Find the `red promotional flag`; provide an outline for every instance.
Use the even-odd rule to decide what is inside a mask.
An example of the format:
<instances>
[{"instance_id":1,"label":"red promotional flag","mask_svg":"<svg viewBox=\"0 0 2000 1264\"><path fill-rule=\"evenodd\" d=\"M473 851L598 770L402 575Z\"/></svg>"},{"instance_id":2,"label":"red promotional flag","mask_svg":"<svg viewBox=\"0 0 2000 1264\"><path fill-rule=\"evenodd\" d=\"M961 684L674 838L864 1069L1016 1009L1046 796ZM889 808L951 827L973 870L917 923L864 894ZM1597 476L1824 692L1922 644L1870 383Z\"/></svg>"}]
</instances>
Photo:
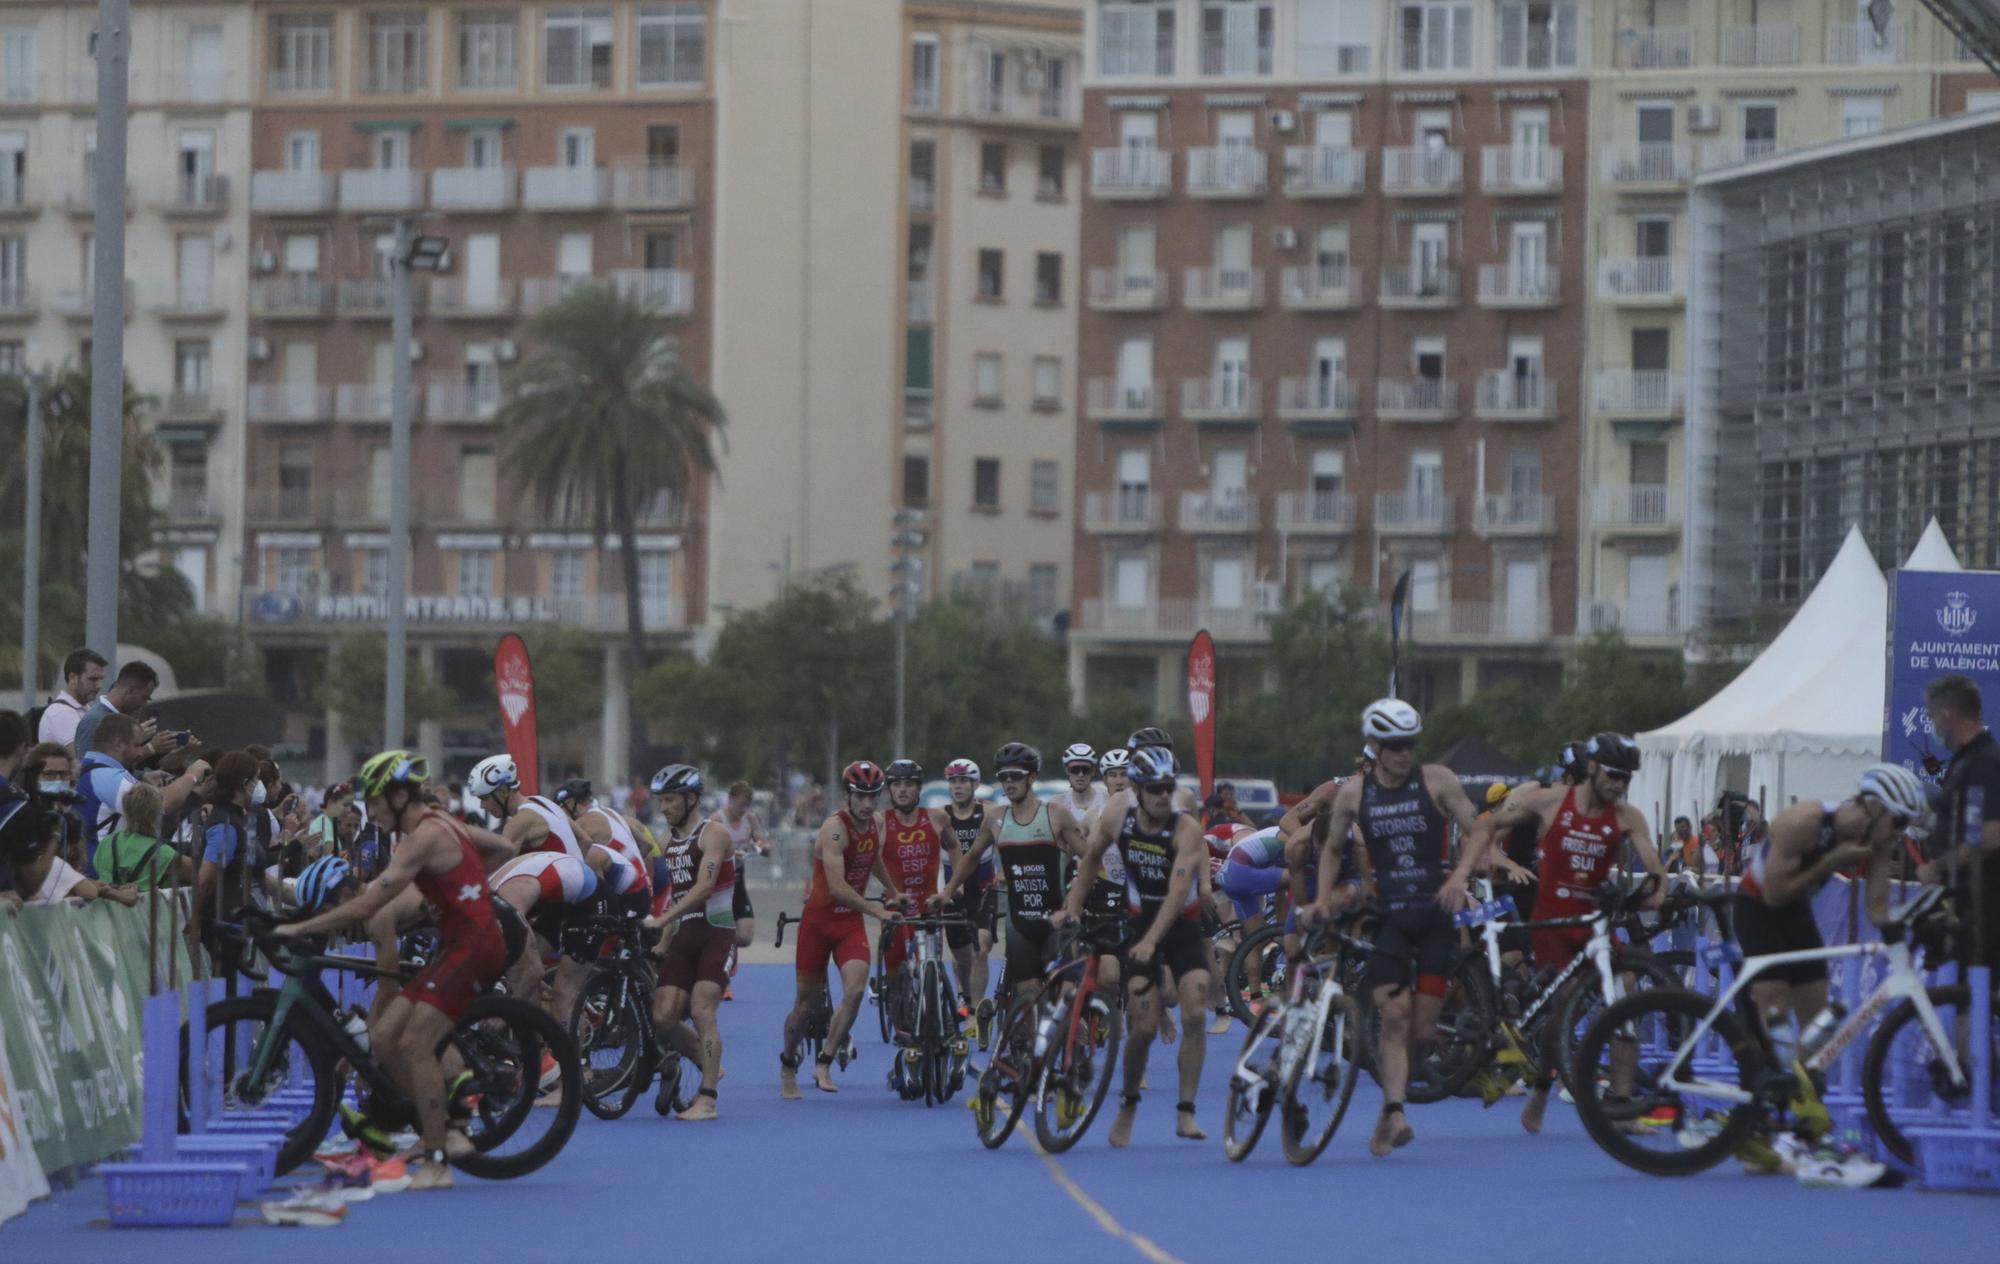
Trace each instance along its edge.
<instances>
[{"instance_id":1,"label":"red promotional flag","mask_svg":"<svg viewBox=\"0 0 2000 1264\"><path fill-rule=\"evenodd\" d=\"M539 760L532 677L527 648L518 635L510 633L501 639L495 653L494 666L496 686L507 750L516 763L524 793L531 795L539 793Z\"/></svg>"},{"instance_id":2,"label":"red promotional flag","mask_svg":"<svg viewBox=\"0 0 2000 1264\"><path fill-rule=\"evenodd\" d=\"M1193 727L1196 769L1204 802L1212 790L1214 781L1214 745L1216 661L1212 638L1205 629L1197 632L1191 643L1187 658L1188 698Z\"/></svg>"}]
</instances>

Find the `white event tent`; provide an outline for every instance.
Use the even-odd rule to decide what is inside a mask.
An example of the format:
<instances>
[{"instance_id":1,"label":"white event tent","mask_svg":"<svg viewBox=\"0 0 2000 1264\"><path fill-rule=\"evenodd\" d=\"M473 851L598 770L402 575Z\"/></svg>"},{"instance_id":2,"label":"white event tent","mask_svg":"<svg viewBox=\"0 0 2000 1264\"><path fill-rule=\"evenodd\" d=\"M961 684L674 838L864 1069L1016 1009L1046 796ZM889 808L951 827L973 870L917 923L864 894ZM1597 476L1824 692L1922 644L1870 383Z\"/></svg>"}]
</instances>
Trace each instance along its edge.
<instances>
[{"instance_id":1,"label":"white event tent","mask_svg":"<svg viewBox=\"0 0 2000 1264\"><path fill-rule=\"evenodd\" d=\"M1731 785L1775 809L1797 797L1845 795L1859 769L1879 757L1885 690L1884 659L1888 618L1887 583L1857 529L1851 529L1841 548L1784 630L1728 686L1688 715L1660 729L1638 735L1643 764L1630 799L1660 825L1683 813L1698 820ZM1961 568L1934 520L1913 552L1905 570L1957 570Z\"/></svg>"}]
</instances>

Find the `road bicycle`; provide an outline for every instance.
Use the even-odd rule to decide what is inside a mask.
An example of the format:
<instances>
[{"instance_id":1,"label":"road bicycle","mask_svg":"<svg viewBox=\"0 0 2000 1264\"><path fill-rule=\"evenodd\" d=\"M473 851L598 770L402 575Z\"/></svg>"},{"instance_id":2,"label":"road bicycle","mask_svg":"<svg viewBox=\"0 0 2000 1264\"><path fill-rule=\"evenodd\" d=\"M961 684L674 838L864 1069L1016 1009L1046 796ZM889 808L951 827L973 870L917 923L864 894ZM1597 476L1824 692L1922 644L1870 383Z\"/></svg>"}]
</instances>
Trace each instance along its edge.
<instances>
[{"instance_id":1,"label":"road bicycle","mask_svg":"<svg viewBox=\"0 0 2000 1264\"><path fill-rule=\"evenodd\" d=\"M897 1051L889 1074L890 1086L906 1100L923 1099L928 1107L949 1100L964 1083L969 1047L958 1020L955 992L945 962L941 937L946 926L970 926L963 917L948 915L893 918L884 924L885 934L904 927L912 929L909 953L889 982L882 1007Z\"/></svg>"},{"instance_id":2,"label":"road bicycle","mask_svg":"<svg viewBox=\"0 0 2000 1264\"><path fill-rule=\"evenodd\" d=\"M1652 1175L1687 1175L1710 1168L1733 1153L1754 1135L1798 1124L1808 1133L1826 1126L1815 1080L1881 1016L1864 1058L1861 1075L1866 1118L1885 1151L1907 1164L1914 1160L1914 1148L1889 1107L1889 1088L1900 1079L1928 1084L1935 1101L1949 1106L1970 1100L1965 1057L1940 1010L1963 1016L1970 994L1965 986L1927 987L1914 962L1913 945L1939 958L1950 934L1949 919L1939 907L1944 892L1932 886L1894 914L1879 941L1747 957L1729 988L1715 998L1678 988L1645 990L1608 1007L1586 1030L1576 1052L1578 1066L1598 1066L1616 1041L1641 1048L1634 1096L1628 1101L1610 1099L1599 1082L1586 1076L1577 1097L1578 1113L1591 1137L1616 1161ZM1816 1047L1801 1050L1792 1065L1783 1065L1749 990L1755 980L1778 966L1855 958L1882 960L1886 967L1878 984ZM1716 910L1726 927L1735 893L1697 893L1695 901ZM2000 1048L2000 1021L1984 1037Z\"/></svg>"},{"instance_id":3,"label":"road bicycle","mask_svg":"<svg viewBox=\"0 0 2000 1264\"><path fill-rule=\"evenodd\" d=\"M286 1134L275 1164L277 1172L287 1172L308 1158L329 1132L351 1073L370 1122L392 1131L415 1125L415 1108L374 1056L344 1025L317 976L328 969L402 983L415 972L381 969L357 958L324 955L270 936L271 918L246 908L241 923L217 927L226 935L249 939L286 982L210 1003L206 1012L208 1039L203 1056L218 1048L224 1112L261 1108L285 1088L310 1095L310 1109ZM575 1046L559 1023L542 1008L517 998L491 993L475 999L464 1018L439 1042L438 1053L452 1088L453 1123L464 1128L476 1150L452 1166L475 1177L503 1179L525 1175L548 1163L568 1142L581 1111L582 1071ZM544 1052L552 1056L559 1070L554 1109L536 1112ZM181 1075L183 1102L192 1093L191 1032L182 1028ZM544 1130L524 1129L531 1119L546 1122Z\"/></svg>"},{"instance_id":4,"label":"road bicycle","mask_svg":"<svg viewBox=\"0 0 2000 1264\"><path fill-rule=\"evenodd\" d=\"M1259 1012L1230 1075L1224 1118L1225 1153L1231 1161L1242 1162L1254 1150L1275 1105L1279 1108L1284 1153L1291 1164L1309 1165L1323 1152L1346 1114L1360 1070L1357 1052L1363 1036L1357 1002L1344 985L1349 957L1366 957L1370 945L1336 929L1318 928L1306 933L1300 956L1289 973L1286 998L1268 1004Z\"/></svg>"},{"instance_id":5,"label":"road bicycle","mask_svg":"<svg viewBox=\"0 0 2000 1264\"><path fill-rule=\"evenodd\" d=\"M802 1048L802 1065L811 1065L823 1052L829 1034L833 1008L828 987L823 981L805 1015L799 1032ZM850 1036L843 1047L834 1057L834 1061L842 1071L859 1055ZM801 924L802 918L781 913L776 920L775 946L782 948L786 925Z\"/></svg>"},{"instance_id":6,"label":"road bicycle","mask_svg":"<svg viewBox=\"0 0 2000 1264\"><path fill-rule=\"evenodd\" d=\"M608 1120L626 1115L657 1076L660 1084L654 1107L663 1116L690 1108L700 1076L696 1067L660 1038L650 1010L657 985L657 973L648 950L658 933L645 931L636 917L590 918L583 930L604 943L601 954L579 991L569 1030L583 1066L583 1105L596 1117Z\"/></svg>"},{"instance_id":7,"label":"road bicycle","mask_svg":"<svg viewBox=\"0 0 2000 1264\"><path fill-rule=\"evenodd\" d=\"M1099 972L1106 945L1125 928L1123 915L1086 915L1079 925L1061 931L1057 959L1044 974L1034 1041L1036 1063L1033 1076L1036 1137L1045 1150L1055 1154L1069 1150L1081 1139L1102 1108L1116 1069L1123 1030L1122 1005L1116 988L1102 986Z\"/></svg>"}]
</instances>

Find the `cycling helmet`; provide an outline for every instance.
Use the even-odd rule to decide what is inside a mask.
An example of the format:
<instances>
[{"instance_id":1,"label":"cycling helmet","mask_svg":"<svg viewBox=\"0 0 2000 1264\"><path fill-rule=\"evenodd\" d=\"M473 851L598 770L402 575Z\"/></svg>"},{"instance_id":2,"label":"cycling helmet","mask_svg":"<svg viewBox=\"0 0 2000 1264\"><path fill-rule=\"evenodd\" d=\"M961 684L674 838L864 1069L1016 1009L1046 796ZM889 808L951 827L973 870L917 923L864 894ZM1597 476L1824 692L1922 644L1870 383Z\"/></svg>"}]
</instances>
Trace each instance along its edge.
<instances>
[{"instance_id":1,"label":"cycling helmet","mask_svg":"<svg viewBox=\"0 0 2000 1264\"><path fill-rule=\"evenodd\" d=\"M1127 748L1131 752L1150 747L1162 748L1171 753L1173 749L1172 737L1159 727L1147 726L1134 731L1128 739Z\"/></svg>"},{"instance_id":2,"label":"cycling helmet","mask_svg":"<svg viewBox=\"0 0 2000 1264\"><path fill-rule=\"evenodd\" d=\"M1485 801L1488 806L1496 806L1508 797L1509 789L1504 783L1494 782L1489 785L1485 795Z\"/></svg>"},{"instance_id":3,"label":"cycling helmet","mask_svg":"<svg viewBox=\"0 0 2000 1264\"><path fill-rule=\"evenodd\" d=\"M981 777L980 768L974 761L964 758L951 760L945 767L944 774L947 779L969 778L977 782Z\"/></svg>"},{"instance_id":4,"label":"cycling helmet","mask_svg":"<svg viewBox=\"0 0 2000 1264\"><path fill-rule=\"evenodd\" d=\"M1857 780L1857 793L1871 795L1880 800L1889 812L1913 821L1925 815L1930 807L1928 790L1914 772L1895 764L1877 763L1865 768Z\"/></svg>"},{"instance_id":5,"label":"cycling helmet","mask_svg":"<svg viewBox=\"0 0 2000 1264\"><path fill-rule=\"evenodd\" d=\"M1024 743L1010 742L1000 748L995 758L996 772L1015 771L1024 771L1031 777L1040 771L1041 757L1036 749Z\"/></svg>"},{"instance_id":6,"label":"cycling helmet","mask_svg":"<svg viewBox=\"0 0 2000 1264\"><path fill-rule=\"evenodd\" d=\"M924 769L919 763L911 759L904 758L895 760L884 770L886 779L890 781L904 780L922 782L924 778Z\"/></svg>"},{"instance_id":7,"label":"cycling helmet","mask_svg":"<svg viewBox=\"0 0 2000 1264\"><path fill-rule=\"evenodd\" d=\"M468 778L466 790L476 798L485 798L505 788L519 787L519 778L516 762L510 754L502 753L485 758L474 766Z\"/></svg>"},{"instance_id":8,"label":"cycling helmet","mask_svg":"<svg viewBox=\"0 0 2000 1264\"><path fill-rule=\"evenodd\" d=\"M691 793L699 795L705 787L699 770L688 764L673 764L662 768L655 774L650 783L650 789L653 794Z\"/></svg>"},{"instance_id":9,"label":"cycling helmet","mask_svg":"<svg viewBox=\"0 0 2000 1264\"><path fill-rule=\"evenodd\" d=\"M878 794L883 790L886 779L882 769L867 760L859 760L851 763L843 770L842 778L845 788L849 793L862 794Z\"/></svg>"},{"instance_id":10,"label":"cycling helmet","mask_svg":"<svg viewBox=\"0 0 2000 1264\"><path fill-rule=\"evenodd\" d=\"M573 778L566 781L554 791L552 797L554 802L560 805L589 801L594 797L591 783L588 779Z\"/></svg>"},{"instance_id":11,"label":"cycling helmet","mask_svg":"<svg viewBox=\"0 0 2000 1264\"><path fill-rule=\"evenodd\" d=\"M1099 761L1100 772L1107 773L1114 770L1124 770L1129 768L1130 752L1122 748L1112 748L1104 752Z\"/></svg>"},{"instance_id":12,"label":"cycling helmet","mask_svg":"<svg viewBox=\"0 0 2000 1264\"><path fill-rule=\"evenodd\" d=\"M1088 743L1079 742L1069 745L1063 752L1062 763L1066 772L1071 766L1087 765L1096 770L1098 759L1096 751Z\"/></svg>"},{"instance_id":13,"label":"cycling helmet","mask_svg":"<svg viewBox=\"0 0 2000 1264\"><path fill-rule=\"evenodd\" d=\"M1361 732L1364 737L1378 741L1416 738L1422 731L1421 720L1417 711L1407 703L1395 698L1384 698L1371 703L1361 714Z\"/></svg>"},{"instance_id":14,"label":"cycling helmet","mask_svg":"<svg viewBox=\"0 0 2000 1264\"><path fill-rule=\"evenodd\" d=\"M393 786L420 787L429 781L429 767L425 757L403 749L394 749L372 756L361 768L357 780L361 792L365 798L379 797Z\"/></svg>"},{"instance_id":15,"label":"cycling helmet","mask_svg":"<svg viewBox=\"0 0 2000 1264\"><path fill-rule=\"evenodd\" d=\"M1160 747L1145 747L1131 753L1128 767L1132 781L1142 787L1155 787L1175 784L1177 771L1172 750Z\"/></svg>"},{"instance_id":16,"label":"cycling helmet","mask_svg":"<svg viewBox=\"0 0 2000 1264\"><path fill-rule=\"evenodd\" d=\"M338 856L326 856L314 861L303 870L296 881L294 891L296 901L301 911L308 914L318 912L335 891L352 875L352 868L346 860Z\"/></svg>"},{"instance_id":17,"label":"cycling helmet","mask_svg":"<svg viewBox=\"0 0 2000 1264\"><path fill-rule=\"evenodd\" d=\"M1604 732L1593 736L1584 746L1584 756L1598 765L1601 769L1634 773L1640 769L1640 753L1636 745L1630 738L1616 733Z\"/></svg>"},{"instance_id":18,"label":"cycling helmet","mask_svg":"<svg viewBox=\"0 0 2000 1264\"><path fill-rule=\"evenodd\" d=\"M1563 781L1575 782L1582 776L1587 758L1585 751L1586 743L1581 741L1573 741L1564 744L1559 750L1555 767Z\"/></svg>"}]
</instances>

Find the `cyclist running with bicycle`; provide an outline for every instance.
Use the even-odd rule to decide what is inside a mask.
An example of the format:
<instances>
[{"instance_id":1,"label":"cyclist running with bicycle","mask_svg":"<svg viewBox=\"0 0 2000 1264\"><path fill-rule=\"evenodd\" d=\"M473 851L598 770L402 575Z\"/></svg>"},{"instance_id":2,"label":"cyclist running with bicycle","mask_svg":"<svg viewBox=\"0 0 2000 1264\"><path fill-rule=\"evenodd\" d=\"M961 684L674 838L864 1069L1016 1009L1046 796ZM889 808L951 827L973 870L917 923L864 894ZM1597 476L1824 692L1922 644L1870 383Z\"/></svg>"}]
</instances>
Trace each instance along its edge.
<instances>
[{"instance_id":1,"label":"cyclist running with bicycle","mask_svg":"<svg viewBox=\"0 0 2000 1264\"><path fill-rule=\"evenodd\" d=\"M771 851L771 842L758 815L753 808L753 792L749 783L739 780L729 787L720 821L731 837L737 876L733 897L736 945L741 949L754 942L755 914L745 877L749 858L753 854L767 857Z\"/></svg>"},{"instance_id":2,"label":"cyclist running with bicycle","mask_svg":"<svg viewBox=\"0 0 2000 1264\"><path fill-rule=\"evenodd\" d=\"M965 1005L971 1008L982 1049L989 1033L995 1009L988 993L988 960L994 941L993 861L990 855L982 858L963 891L946 907L951 914L964 918L972 925L948 927L946 933ZM949 762L944 771L950 798L944 812L945 823L957 847L952 863L968 852L979 836L987 808L977 797L981 775L979 766L971 759L959 758Z\"/></svg>"},{"instance_id":3,"label":"cyclist running with bicycle","mask_svg":"<svg viewBox=\"0 0 2000 1264\"><path fill-rule=\"evenodd\" d=\"M735 945L733 888L739 883L733 841L725 822L699 814L704 782L698 770L685 763L663 767L649 782L667 822L667 837L661 850L670 884L657 896L658 912L644 921L649 929L670 928L670 937L657 957L661 962L652 1008L652 1020L663 1041L701 1068L702 1081L694 1102L675 1117L692 1122L717 1118L717 1091L722 1073L722 1041L719 1030L719 1007L727 979L727 963ZM664 1114L676 1086L663 1078L656 1108ZM686 1024L691 1016L694 1029L692 1038Z\"/></svg>"},{"instance_id":4,"label":"cyclist running with bicycle","mask_svg":"<svg viewBox=\"0 0 2000 1264\"><path fill-rule=\"evenodd\" d=\"M944 811L918 806L925 771L915 760L895 759L885 770L890 808L884 815L884 859L896 889L909 899L924 903L936 895L950 831ZM911 926L884 926L881 950L884 977L893 980L904 963L912 940L920 931ZM907 1033L897 1031L898 1045ZM891 1074L900 1077L900 1062Z\"/></svg>"}]
</instances>

